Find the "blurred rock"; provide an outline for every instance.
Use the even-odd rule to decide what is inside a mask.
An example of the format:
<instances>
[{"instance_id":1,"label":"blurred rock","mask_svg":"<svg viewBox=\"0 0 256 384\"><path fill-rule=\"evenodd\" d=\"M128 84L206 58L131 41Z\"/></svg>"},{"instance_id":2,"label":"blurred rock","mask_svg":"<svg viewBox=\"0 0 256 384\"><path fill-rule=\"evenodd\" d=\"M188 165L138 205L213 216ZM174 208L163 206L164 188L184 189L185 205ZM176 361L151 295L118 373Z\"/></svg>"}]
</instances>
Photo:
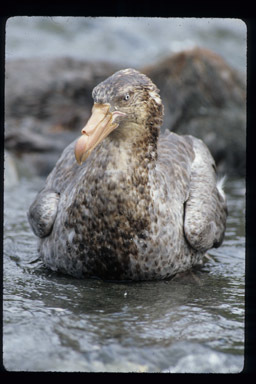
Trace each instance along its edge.
<instances>
[{"instance_id":1,"label":"blurred rock","mask_svg":"<svg viewBox=\"0 0 256 384\"><path fill-rule=\"evenodd\" d=\"M17 157L19 162L24 162L22 169L27 168L26 172L31 175L35 174L45 176L50 172L64 148L79 135L90 115L93 103L91 95L93 87L116 71L117 67L108 63L100 62L92 63L69 58L42 59L36 58L27 60L21 59L6 62L5 108L5 147Z\"/></svg>"},{"instance_id":2,"label":"blurred rock","mask_svg":"<svg viewBox=\"0 0 256 384\"><path fill-rule=\"evenodd\" d=\"M208 146L217 164L219 172L229 175L245 176L246 142L246 98L245 81L239 73L234 70L219 56L208 50L197 48L195 49L181 52L151 66L147 67L141 70L149 76L159 89L165 109L165 115L163 129L168 129L181 134L190 134L202 139Z\"/></svg>"},{"instance_id":3,"label":"blurred rock","mask_svg":"<svg viewBox=\"0 0 256 384\"><path fill-rule=\"evenodd\" d=\"M93 101L91 95L92 89L100 82L120 68L116 65L102 62L87 62L82 60L67 58L14 60L6 62L5 119L5 147L22 161L30 174L47 175L54 165L64 147L77 137L90 115ZM203 139L210 149L216 161L220 171L229 175L245 176L245 83L238 73L229 67L220 57L209 51L202 49L195 49L176 54L154 65L139 69L150 77L159 88L165 108L165 118L163 127L182 134L191 134Z\"/></svg>"}]
</instances>

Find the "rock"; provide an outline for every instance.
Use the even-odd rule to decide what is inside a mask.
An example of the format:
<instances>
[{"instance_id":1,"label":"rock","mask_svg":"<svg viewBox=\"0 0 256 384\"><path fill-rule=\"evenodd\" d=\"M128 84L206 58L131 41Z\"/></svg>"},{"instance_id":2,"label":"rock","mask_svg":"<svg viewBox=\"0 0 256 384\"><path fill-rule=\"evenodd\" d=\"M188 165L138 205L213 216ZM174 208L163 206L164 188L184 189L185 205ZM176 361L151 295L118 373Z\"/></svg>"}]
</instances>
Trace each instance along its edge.
<instances>
[{"instance_id":1,"label":"rock","mask_svg":"<svg viewBox=\"0 0 256 384\"><path fill-rule=\"evenodd\" d=\"M46 176L55 164L62 150L79 135L82 128L90 115L93 101L91 95L92 89L100 82L121 68L114 64L99 62L91 62L68 58L43 59L10 60L6 64L5 121L5 147L22 162L30 173ZM203 49L195 49L181 52L153 65L138 69L147 74L159 87L165 108L165 117L163 129L169 129L181 134L191 134L202 139L209 147L217 163L219 170L230 175L245 176L245 83L238 73L227 65L218 55Z\"/></svg>"},{"instance_id":2,"label":"rock","mask_svg":"<svg viewBox=\"0 0 256 384\"><path fill-rule=\"evenodd\" d=\"M117 67L108 63L100 62L92 63L69 58L37 59L20 59L6 62L5 112L5 147L28 166L28 173L46 176L53 167L64 148L79 135L90 115L93 103L91 95L93 87L116 71Z\"/></svg>"},{"instance_id":3,"label":"rock","mask_svg":"<svg viewBox=\"0 0 256 384\"><path fill-rule=\"evenodd\" d=\"M219 56L208 50L197 48L195 49L181 52L153 65L142 69L159 88L165 109L165 116L163 129L168 129L181 134L190 134L202 139L209 147L217 164L219 172L229 175L245 176L246 140L246 96L245 83L240 74L234 70Z\"/></svg>"}]
</instances>

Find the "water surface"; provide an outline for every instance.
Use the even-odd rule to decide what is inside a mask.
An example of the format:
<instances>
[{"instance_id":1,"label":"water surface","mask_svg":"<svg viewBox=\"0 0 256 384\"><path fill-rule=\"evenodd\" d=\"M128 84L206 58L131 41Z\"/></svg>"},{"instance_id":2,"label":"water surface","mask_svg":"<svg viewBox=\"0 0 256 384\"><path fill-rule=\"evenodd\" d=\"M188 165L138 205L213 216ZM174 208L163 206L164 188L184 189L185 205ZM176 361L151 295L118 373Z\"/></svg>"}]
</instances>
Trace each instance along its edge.
<instances>
[{"instance_id":1,"label":"water surface","mask_svg":"<svg viewBox=\"0 0 256 384\"><path fill-rule=\"evenodd\" d=\"M46 58L60 56L69 56L81 59L110 61L125 67L133 66L138 69L145 65L154 63L184 49L189 49L199 46L212 50L220 55L234 68L245 74L246 68L246 25L241 19L221 18L161 18L155 17L151 18L143 17L23 17L8 18L6 32L6 59L38 57Z\"/></svg>"},{"instance_id":2,"label":"water surface","mask_svg":"<svg viewBox=\"0 0 256 384\"><path fill-rule=\"evenodd\" d=\"M43 180L35 178L29 180L24 178L13 185L5 188L4 201L4 277L3 356L5 368L12 371L60 371L131 372L238 372L243 369L244 349L244 274L245 264L244 203L245 190L244 181L240 179L228 180L226 186L228 198L229 214L226 237L222 247L209 252L211 256L202 267L180 277L165 281L128 283L114 283L90 279L80 280L54 273L44 268L38 259L36 239L27 223L26 212L36 193L43 184Z\"/></svg>"}]
</instances>

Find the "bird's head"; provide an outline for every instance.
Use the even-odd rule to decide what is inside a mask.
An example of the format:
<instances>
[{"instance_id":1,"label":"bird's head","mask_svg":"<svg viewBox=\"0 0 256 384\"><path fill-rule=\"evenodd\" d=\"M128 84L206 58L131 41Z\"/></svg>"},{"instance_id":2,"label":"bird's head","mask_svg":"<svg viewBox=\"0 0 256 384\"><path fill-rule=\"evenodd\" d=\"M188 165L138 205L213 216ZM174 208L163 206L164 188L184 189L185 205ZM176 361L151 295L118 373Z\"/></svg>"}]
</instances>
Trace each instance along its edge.
<instances>
[{"instance_id":1,"label":"bird's head","mask_svg":"<svg viewBox=\"0 0 256 384\"><path fill-rule=\"evenodd\" d=\"M93 89L92 96L94 100L91 117L81 132L82 136L77 140L75 148L75 156L78 163L81 164L85 161L96 146L110 134L114 130L120 134L125 136L140 135L142 130L148 129L155 125L160 126L162 122L163 110L163 106L157 88L147 76L133 69L128 68L117 72L98 85Z\"/></svg>"}]
</instances>

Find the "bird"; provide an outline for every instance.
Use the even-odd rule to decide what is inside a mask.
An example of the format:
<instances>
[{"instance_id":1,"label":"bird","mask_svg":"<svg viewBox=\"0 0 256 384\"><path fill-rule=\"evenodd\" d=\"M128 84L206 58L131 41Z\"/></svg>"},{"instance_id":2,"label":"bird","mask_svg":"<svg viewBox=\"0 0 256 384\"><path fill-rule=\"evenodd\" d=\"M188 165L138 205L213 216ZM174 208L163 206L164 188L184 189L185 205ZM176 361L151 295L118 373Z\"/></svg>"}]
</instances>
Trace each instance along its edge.
<instances>
[{"instance_id":1,"label":"bird","mask_svg":"<svg viewBox=\"0 0 256 384\"><path fill-rule=\"evenodd\" d=\"M208 148L201 139L188 135L179 135L168 130L161 132L164 114L164 109L159 90L149 77L133 68L126 68L118 71L94 87L92 93L93 104L91 116L82 130L80 136L65 148L55 166L46 179L44 187L37 194L28 211L28 220L35 235L39 238L38 249L39 255L44 265L51 270L78 278L97 278L107 280L130 280L135 281L168 279L201 263L208 250L221 245L224 238L227 216L227 202L223 187L223 179L219 180L216 171L216 164Z\"/></svg>"}]
</instances>

